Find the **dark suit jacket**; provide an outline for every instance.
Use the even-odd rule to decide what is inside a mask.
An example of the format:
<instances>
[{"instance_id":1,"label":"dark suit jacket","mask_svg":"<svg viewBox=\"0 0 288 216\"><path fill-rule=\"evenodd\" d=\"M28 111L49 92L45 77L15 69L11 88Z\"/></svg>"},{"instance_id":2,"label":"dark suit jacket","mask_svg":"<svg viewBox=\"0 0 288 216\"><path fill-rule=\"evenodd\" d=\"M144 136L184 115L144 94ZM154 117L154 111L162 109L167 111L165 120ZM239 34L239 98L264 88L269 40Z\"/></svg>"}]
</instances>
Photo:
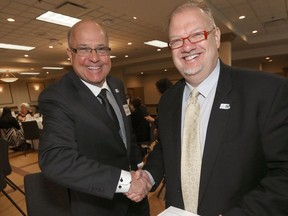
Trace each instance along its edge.
<instances>
[{"instance_id":1,"label":"dark suit jacket","mask_svg":"<svg viewBox=\"0 0 288 216\"><path fill-rule=\"evenodd\" d=\"M201 216L215 216L220 214L238 216L251 215L256 216L280 216L288 215L288 80L279 76L278 78L267 74L232 68L220 63L220 74L207 131L206 140L203 156L200 186L198 212ZM159 142L150 156L148 163L144 168L150 172L158 185L165 172L166 186L166 207L173 206L183 208L183 202L181 190L180 168L181 148L181 114L182 98L185 82L181 80L161 97L159 108ZM230 109L222 109L218 108L223 104L230 104Z\"/></svg>"},{"instance_id":2,"label":"dark suit jacket","mask_svg":"<svg viewBox=\"0 0 288 216\"><path fill-rule=\"evenodd\" d=\"M74 72L71 72L66 75L58 82L50 86L42 92L39 98L39 103L40 109L43 114L43 131L40 142L39 149L39 161L40 167L44 175L51 180L62 185L70 189L71 207L73 215L94 215L108 216L115 215L126 215L129 206L135 205L122 194L114 194L119 180L121 169L129 171L131 167L136 167L136 164L131 163L131 154L132 148L130 116L126 116L123 107L126 103L124 87L121 81L115 78L107 76L107 82L121 110L126 131L127 143L127 150L115 126L110 119L103 106L93 94Z\"/></svg>"}]
</instances>

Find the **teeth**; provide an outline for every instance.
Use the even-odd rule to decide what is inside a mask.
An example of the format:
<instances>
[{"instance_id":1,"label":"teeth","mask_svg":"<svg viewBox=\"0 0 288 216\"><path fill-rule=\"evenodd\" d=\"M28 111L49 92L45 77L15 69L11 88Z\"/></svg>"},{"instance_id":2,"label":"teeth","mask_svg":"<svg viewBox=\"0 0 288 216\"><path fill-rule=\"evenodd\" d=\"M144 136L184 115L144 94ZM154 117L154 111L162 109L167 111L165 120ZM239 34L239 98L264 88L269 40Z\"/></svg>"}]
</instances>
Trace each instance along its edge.
<instances>
[{"instance_id":1,"label":"teeth","mask_svg":"<svg viewBox=\"0 0 288 216\"><path fill-rule=\"evenodd\" d=\"M185 60L191 60L197 57L199 55L196 54L194 55L187 56L186 55Z\"/></svg>"},{"instance_id":2,"label":"teeth","mask_svg":"<svg viewBox=\"0 0 288 216\"><path fill-rule=\"evenodd\" d=\"M96 70L101 68L99 67L88 67L88 69L92 70Z\"/></svg>"}]
</instances>

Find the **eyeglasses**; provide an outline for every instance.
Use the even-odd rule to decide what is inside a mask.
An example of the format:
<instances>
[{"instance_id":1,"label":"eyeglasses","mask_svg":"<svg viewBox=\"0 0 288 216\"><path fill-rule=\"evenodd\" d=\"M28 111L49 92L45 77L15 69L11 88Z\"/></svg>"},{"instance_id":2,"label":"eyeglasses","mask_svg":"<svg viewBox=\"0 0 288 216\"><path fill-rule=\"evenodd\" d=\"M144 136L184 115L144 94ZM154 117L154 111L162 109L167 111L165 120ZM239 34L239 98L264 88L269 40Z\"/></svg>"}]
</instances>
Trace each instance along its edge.
<instances>
[{"instance_id":1,"label":"eyeglasses","mask_svg":"<svg viewBox=\"0 0 288 216\"><path fill-rule=\"evenodd\" d=\"M84 57L88 57L91 53L92 55L92 51L94 50L97 54L101 56L105 56L110 55L111 48L110 47L103 46L99 47L98 47L94 49L90 48L90 47L72 48L69 49L76 54L79 54L77 55Z\"/></svg>"},{"instance_id":2,"label":"eyeglasses","mask_svg":"<svg viewBox=\"0 0 288 216\"><path fill-rule=\"evenodd\" d=\"M184 44L184 40L188 39L190 43L194 43L193 44L200 42L204 40L207 40L208 35L217 27L215 27L208 31L203 31L194 33L186 37L173 40L169 42L168 41L168 45L171 50L179 48L183 46Z\"/></svg>"}]
</instances>

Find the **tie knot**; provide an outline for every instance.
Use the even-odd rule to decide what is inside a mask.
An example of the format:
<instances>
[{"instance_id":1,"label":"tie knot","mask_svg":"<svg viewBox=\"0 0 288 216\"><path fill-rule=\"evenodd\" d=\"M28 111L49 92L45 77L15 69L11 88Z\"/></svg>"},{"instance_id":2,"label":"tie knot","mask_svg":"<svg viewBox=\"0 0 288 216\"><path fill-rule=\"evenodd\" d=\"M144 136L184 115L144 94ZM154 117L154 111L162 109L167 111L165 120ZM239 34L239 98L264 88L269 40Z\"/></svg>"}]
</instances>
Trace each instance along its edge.
<instances>
[{"instance_id":1,"label":"tie knot","mask_svg":"<svg viewBox=\"0 0 288 216\"><path fill-rule=\"evenodd\" d=\"M102 88L99 94L100 98L101 96L107 98L106 93L107 89L103 88L103 90Z\"/></svg>"},{"instance_id":2,"label":"tie knot","mask_svg":"<svg viewBox=\"0 0 288 216\"><path fill-rule=\"evenodd\" d=\"M197 103L198 99L199 92L198 91L195 87L190 94L190 103L195 104Z\"/></svg>"},{"instance_id":3,"label":"tie knot","mask_svg":"<svg viewBox=\"0 0 288 216\"><path fill-rule=\"evenodd\" d=\"M198 90L195 88L194 88L191 93L191 97L193 98L197 98L199 94Z\"/></svg>"}]
</instances>

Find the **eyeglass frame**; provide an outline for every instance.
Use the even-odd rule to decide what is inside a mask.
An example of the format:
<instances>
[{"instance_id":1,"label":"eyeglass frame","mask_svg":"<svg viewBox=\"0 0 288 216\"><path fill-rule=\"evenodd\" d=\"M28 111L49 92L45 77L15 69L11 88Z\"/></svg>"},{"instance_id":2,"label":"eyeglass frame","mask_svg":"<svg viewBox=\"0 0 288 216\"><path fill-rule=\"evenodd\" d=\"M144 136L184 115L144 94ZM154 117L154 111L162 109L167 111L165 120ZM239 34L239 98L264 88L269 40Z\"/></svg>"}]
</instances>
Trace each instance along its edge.
<instances>
[{"instance_id":1,"label":"eyeglass frame","mask_svg":"<svg viewBox=\"0 0 288 216\"><path fill-rule=\"evenodd\" d=\"M206 30L197 32L189 35L186 37L180 38L167 42L168 46L170 49L171 50L177 49L183 47L184 43L184 42L187 38L189 42L193 44L195 44L205 40L207 40L208 36L209 35L210 35L213 30L217 28L218 27L213 27L211 30L207 31ZM189 38L192 36L195 36L200 34L200 33L204 35L204 38L200 40L191 42ZM174 48L173 49L171 43L178 41L182 40L180 41L182 41L182 45Z\"/></svg>"},{"instance_id":2,"label":"eyeglass frame","mask_svg":"<svg viewBox=\"0 0 288 216\"><path fill-rule=\"evenodd\" d=\"M79 56L78 50L85 50L90 52L87 52L87 55L79 55L83 57L86 56L88 56L92 54L92 51L95 51L98 55L103 56L108 56L110 54L111 50L111 48L107 46L99 46L101 47L97 47L93 49L89 47L83 47L75 48L69 47L70 50L76 54L78 54ZM104 48L106 53L107 52L106 54L100 54L98 51L102 49L103 50Z\"/></svg>"}]
</instances>

